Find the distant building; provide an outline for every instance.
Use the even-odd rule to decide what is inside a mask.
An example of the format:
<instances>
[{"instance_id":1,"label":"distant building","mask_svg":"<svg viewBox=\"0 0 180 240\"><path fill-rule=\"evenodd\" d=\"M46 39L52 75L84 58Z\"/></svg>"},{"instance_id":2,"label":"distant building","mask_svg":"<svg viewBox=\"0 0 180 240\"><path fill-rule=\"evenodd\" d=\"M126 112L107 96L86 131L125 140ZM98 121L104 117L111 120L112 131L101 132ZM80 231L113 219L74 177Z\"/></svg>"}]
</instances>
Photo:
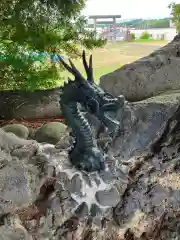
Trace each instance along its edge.
<instances>
[{"instance_id":1,"label":"distant building","mask_svg":"<svg viewBox=\"0 0 180 240\"><path fill-rule=\"evenodd\" d=\"M114 28L112 32L110 29L106 28L102 33L100 36L103 38L104 38L110 41L114 40L117 41L123 41L130 40L130 32L128 28L118 27L119 28ZM115 39L114 37L115 34Z\"/></svg>"},{"instance_id":2,"label":"distant building","mask_svg":"<svg viewBox=\"0 0 180 240\"><path fill-rule=\"evenodd\" d=\"M117 20L117 19L121 18L121 15L92 15L88 17L90 18L88 19L93 20L94 25L94 29L97 33L97 28L98 24L104 24L108 25L108 29L107 32L112 36L107 35L107 39L109 37L110 39L108 40L115 40L116 42L116 31L113 31L112 33L111 29L112 25L115 29L116 28Z\"/></svg>"},{"instance_id":3,"label":"distant building","mask_svg":"<svg viewBox=\"0 0 180 240\"><path fill-rule=\"evenodd\" d=\"M157 40L163 40L172 41L177 34L176 28L156 28L152 29L148 28L150 29L146 28L148 29L131 29L131 33L132 31L135 35L136 39L140 38L141 34L146 31L147 32L150 34L152 39Z\"/></svg>"}]
</instances>

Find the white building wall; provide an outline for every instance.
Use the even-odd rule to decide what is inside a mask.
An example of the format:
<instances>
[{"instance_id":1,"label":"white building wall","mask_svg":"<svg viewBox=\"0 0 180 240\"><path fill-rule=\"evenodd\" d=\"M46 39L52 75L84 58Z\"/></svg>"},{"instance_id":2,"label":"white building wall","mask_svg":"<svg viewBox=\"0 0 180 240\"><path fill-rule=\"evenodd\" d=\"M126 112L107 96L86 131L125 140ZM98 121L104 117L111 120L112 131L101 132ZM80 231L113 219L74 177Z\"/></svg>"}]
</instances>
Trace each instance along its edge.
<instances>
[{"instance_id":1,"label":"white building wall","mask_svg":"<svg viewBox=\"0 0 180 240\"><path fill-rule=\"evenodd\" d=\"M175 23L173 23L173 22L170 18L170 28L176 28Z\"/></svg>"},{"instance_id":2,"label":"white building wall","mask_svg":"<svg viewBox=\"0 0 180 240\"><path fill-rule=\"evenodd\" d=\"M129 30L134 33L135 33L136 38L138 39L141 35L142 33L146 31L147 32L152 35L152 38L155 39L160 39L163 34L164 36L164 40L171 41L172 41L175 36L176 36L177 32L175 28L161 28L157 29L133 29Z\"/></svg>"}]
</instances>

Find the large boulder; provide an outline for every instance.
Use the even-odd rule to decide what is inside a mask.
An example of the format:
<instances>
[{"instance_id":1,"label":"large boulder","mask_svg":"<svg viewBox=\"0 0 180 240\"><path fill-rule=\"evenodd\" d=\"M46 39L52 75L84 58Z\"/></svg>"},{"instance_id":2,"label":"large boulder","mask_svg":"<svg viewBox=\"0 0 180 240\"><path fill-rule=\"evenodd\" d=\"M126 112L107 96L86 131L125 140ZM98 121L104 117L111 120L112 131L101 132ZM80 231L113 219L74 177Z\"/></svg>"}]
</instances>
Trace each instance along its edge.
<instances>
[{"instance_id":1,"label":"large boulder","mask_svg":"<svg viewBox=\"0 0 180 240\"><path fill-rule=\"evenodd\" d=\"M114 141L110 150L114 155L119 157L120 160L127 160L133 156L141 154L149 145L156 136L158 132L162 129L163 131L163 126L165 122L175 111L179 105L180 97L180 91L178 92L168 92L164 94L160 94L159 96L153 97L146 100L126 104L124 108L117 113L117 117L121 122L121 130L122 130Z\"/></svg>"},{"instance_id":2,"label":"large boulder","mask_svg":"<svg viewBox=\"0 0 180 240\"><path fill-rule=\"evenodd\" d=\"M52 144L57 144L60 140L65 134L67 130L67 128L65 124L58 122L52 122L44 125L37 130L34 137L36 141L40 142L44 142Z\"/></svg>"},{"instance_id":3,"label":"large boulder","mask_svg":"<svg viewBox=\"0 0 180 240\"><path fill-rule=\"evenodd\" d=\"M1 196L3 196L3 201L1 202L0 203L0 208L4 210L4 211L8 211L12 209L16 206L20 206L23 204L28 204L31 198L32 194L32 193L29 188L28 170L16 160L11 161L11 162L2 168L4 169L0 171L0 182ZM7 204L2 204L5 202L2 202L7 200ZM5 154L2 152L0 152L0 155ZM12 202L9 200L13 200Z\"/></svg>"},{"instance_id":4,"label":"large boulder","mask_svg":"<svg viewBox=\"0 0 180 240\"><path fill-rule=\"evenodd\" d=\"M100 87L107 91L115 96L117 96L121 94L125 96L127 100L132 101L137 101L149 98L167 90L173 90L180 89L180 34L175 37L173 41L156 51L152 53L148 56L140 59L130 64L125 65L119 69L118 69L113 72L103 76L100 79Z\"/></svg>"}]
</instances>

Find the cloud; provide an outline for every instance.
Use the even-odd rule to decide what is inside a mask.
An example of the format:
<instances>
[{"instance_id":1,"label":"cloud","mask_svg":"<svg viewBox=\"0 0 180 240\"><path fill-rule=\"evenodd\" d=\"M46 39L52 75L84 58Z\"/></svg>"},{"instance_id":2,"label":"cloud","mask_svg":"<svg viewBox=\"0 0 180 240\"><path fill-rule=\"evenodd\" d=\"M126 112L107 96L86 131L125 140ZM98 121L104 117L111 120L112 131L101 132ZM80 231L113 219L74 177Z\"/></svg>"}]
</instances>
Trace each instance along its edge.
<instances>
[{"instance_id":1,"label":"cloud","mask_svg":"<svg viewBox=\"0 0 180 240\"><path fill-rule=\"evenodd\" d=\"M125 19L132 18L158 18L169 17L170 15L170 9L168 9L168 5L173 1L171 0L153 0L149 1L145 0L135 0L137 1L129 0L109 0L111 1L105 0L88 0L86 8L83 10L83 14L87 15L104 14L119 14L123 16L121 17ZM174 2L179 2L179 0L175 0Z\"/></svg>"}]
</instances>

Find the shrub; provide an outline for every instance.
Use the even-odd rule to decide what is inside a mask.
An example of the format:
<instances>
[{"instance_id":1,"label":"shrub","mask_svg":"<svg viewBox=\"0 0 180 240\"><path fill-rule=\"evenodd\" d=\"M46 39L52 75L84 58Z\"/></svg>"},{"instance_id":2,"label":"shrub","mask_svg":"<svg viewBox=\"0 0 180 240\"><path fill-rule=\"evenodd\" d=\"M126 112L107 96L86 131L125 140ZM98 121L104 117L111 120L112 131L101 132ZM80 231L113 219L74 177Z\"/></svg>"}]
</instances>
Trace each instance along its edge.
<instances>
[{"instance_id":1,"label":"shrub","mask_svg":"<svg viewBox=\"0 0 180 240\"><path fill-rule=\"evenodd\" d=\"M49 62L47 57L37 59L37 56L28 53L25 48L13 44L9 44L4 46L3 51L1 44L0 66L0 80L1 78L0 85L0 89L25 89L31 91L38 89L42 89L51 88L57 85L57 81L61 79L59 75L60 70L60 66L57 64Z\"/></svg>"},{"instance_id":2,"label":"shrub","mask_svg":"<svg viewBox=\"0 0 180 240\"><path fill-rule=\"evenodd\" d=\"M135 33L130 33L130 37L131 41L132 41L136 39Z\"/></svg>"},{"instance_id":3,"label":"shrub","mask_svg":"<svg viewBox=\"0 0 180 240\"><path fill-rule=\"evenodd\" d=\"M146 40L150 39L151 35L147 32L143 32L140 37L140 39L142 39Z\"/></svg>"}]
</instances>

